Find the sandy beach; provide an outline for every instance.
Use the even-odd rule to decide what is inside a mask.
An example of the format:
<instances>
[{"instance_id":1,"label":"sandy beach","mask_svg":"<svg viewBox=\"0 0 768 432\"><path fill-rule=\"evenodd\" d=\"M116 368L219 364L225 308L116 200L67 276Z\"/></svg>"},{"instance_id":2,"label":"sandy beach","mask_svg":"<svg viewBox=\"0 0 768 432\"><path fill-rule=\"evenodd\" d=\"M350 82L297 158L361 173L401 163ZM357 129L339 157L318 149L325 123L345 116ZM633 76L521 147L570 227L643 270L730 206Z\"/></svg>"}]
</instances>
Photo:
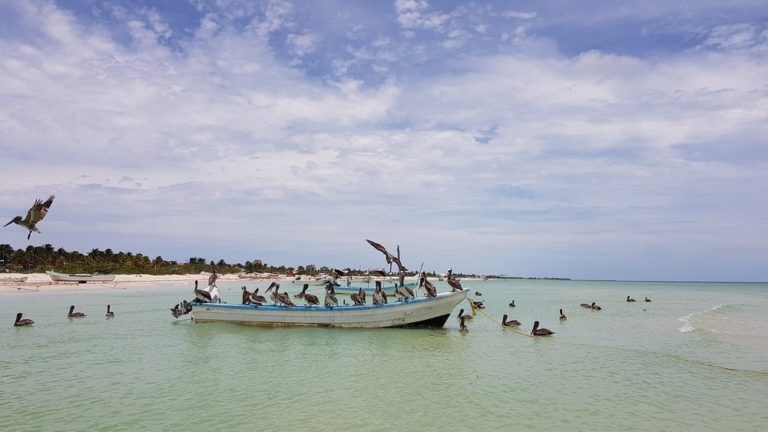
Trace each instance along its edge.
<instances>
[{"instance_id":1,"label":"sandy beach","mask_svg":"<svg viewBox=\"0 0 768 432\"><path fill-rule=\"evenodd\" d=\"M12 273L0 273L0 293L36 291L41 292L93 291L112 289L133 289L175 287L182 286L192 286L197 279L204 285L211 273L203 272L203 273L179 275L152 275L144 274L124 275L118 274L113 281L104 283L54 283L46 273L32 273L28 274ZM278 276L266 273L247 279L242 279L236 274L219 275L219 281L235 281L242 280L246 282L256 280L291 280L292 278ZM27 277L25 282L15 282L11 279Z\"/></svg>"}]
</instances>

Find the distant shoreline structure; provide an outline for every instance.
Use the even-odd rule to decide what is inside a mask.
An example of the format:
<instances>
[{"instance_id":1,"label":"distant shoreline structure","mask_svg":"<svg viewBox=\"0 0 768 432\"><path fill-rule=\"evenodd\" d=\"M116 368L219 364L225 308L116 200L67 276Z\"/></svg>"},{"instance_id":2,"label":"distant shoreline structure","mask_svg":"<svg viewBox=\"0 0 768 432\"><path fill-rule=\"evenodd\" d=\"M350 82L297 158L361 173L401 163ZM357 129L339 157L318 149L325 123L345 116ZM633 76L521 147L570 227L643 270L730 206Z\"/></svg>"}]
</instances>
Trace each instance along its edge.
<instances>
[{"instance_id":1,"label":"distant shoreline structure","mask_svg":"<svg viewBox=\"0 0 768 432\"><path fill-rule=\"evenodd\" d=\"M495 279L508 280L549 280L568 281L572 278L558 277L543 277L521 276L517 276L495 275L489 275L482 278L485 280Z\"/></svg>"}]
</instances>

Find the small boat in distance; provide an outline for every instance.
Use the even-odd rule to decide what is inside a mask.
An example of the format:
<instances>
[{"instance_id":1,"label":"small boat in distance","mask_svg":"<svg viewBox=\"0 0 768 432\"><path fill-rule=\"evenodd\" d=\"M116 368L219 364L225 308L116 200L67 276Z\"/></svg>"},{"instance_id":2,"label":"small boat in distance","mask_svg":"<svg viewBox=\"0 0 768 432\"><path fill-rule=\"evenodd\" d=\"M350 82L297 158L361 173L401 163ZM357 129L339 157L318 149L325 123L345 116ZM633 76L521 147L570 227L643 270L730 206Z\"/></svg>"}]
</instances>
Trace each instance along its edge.
<instances>
[{"instance_id":1,"label":"small boat in distance","mask_svg":"<svg viewBox=\"0 0 768 432\"><path fill-rule=\"evenodd\" d=\"M53 282L57 283L62 282L77 283L100 282L110 282L115 279L115 275L107 274L100 274L96 273L92 274L70 274L51 271L46 271L46 272Z\"/></svg>"},{"instance_id":2,"label":"small boat in distance","mask_svg":"<svg viewBox=\"0 0 768 432\"><path fill-rule=\"evenodd\" d=\"M0 283L6 282L13 283L17 283L26 282L28 278L28 276L24 276L20 277L6 277L0 278Z\"/></svg>"},{"instance_id":3,"label":"small boat in distance","mask_svg":"<svg viewBox=\"0 0 768 432\"><path fill-rule=\"evenodd\" d=\"M468 291L444 292L434 297L420 297L408 300L374 305L370 304L333 306L313 305L286 306L268 305L246 305L230 303L192 303L192 313L195 323L225 322L257 326L278 327L297 326L363 328L412 327L442 328L455 307L467 298Z\"/></svg>"}]
</instances>

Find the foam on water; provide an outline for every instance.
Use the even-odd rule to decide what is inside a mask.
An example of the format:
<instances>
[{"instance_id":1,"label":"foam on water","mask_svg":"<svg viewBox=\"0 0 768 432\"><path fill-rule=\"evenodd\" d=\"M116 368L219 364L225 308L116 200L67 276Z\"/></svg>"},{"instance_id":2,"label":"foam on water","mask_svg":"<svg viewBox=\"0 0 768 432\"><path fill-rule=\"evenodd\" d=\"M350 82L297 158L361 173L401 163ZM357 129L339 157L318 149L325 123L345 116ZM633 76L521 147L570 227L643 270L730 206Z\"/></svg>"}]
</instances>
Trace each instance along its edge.
<instances>
[{"instance_id":1,"label":"foam on water","mask_svg":"<svg viewBox=\"0 0 768 432\"><path fill-rule=\"evenodd\" d=\"M678 318L678 321L682 322L683 326L678 329L681 333L686 333L691 332L697 329L695 322L697 318L709 312L713 312L727 305L718 305L704 311L694 312L688 314L682 317Z\"/></svg>"}]
</instances>

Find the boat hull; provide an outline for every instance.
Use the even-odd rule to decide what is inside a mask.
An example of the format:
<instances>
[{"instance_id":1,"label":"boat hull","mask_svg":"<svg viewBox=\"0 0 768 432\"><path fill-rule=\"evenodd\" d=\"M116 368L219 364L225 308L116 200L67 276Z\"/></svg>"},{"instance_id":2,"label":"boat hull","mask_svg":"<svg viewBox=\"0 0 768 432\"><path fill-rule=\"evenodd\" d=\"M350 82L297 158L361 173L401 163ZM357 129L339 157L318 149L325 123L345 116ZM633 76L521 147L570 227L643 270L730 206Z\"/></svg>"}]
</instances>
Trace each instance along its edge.
<instances>
[{"instance_id":1,"label":"boat hull","mask_svg":"<svg viewBox=\"0 0 768 432\"><path fill-rule=\"evenodd\" d=\"M229 304L192 304L192 316L197 323L224 322L258 326L277 327L303 326L308 327L375 328L402 327L422 327L439 328L443 326L455 307L467 297L467 291L441 293L435 298L422 297L405 302L388 303L384 305L338 306L331 309L321 306L302 306L290 307L266 305L261 306Z\"/></svg>"},{"instance_id":2,"label":"boat hull","mask_svg":"<svg viewBox=\"0 0 768 432\"><path fill-rule=\"evenodd\" d=\"M357 285L353 284L349 286L342 285L333 287L337 295L349 295L358 293L361 287L368 297L375 293L375 285ZM382 291L389 295L395 295L395 284L382 285ZM405 283L405 286L413 290L417 288L418 284L414 282L410 283Z\"/></svg>"},{"instance_id":3,"label":"boat hull","mask_svg":"<svg viewBox=\"0 0 768 432\"><path fill-rule=\"evenodd\" d=\"M46 272L53 282L66 282L77 283L100 282L110 282L115 279L115 275L104 275L82 274L67 274L49 271Z\"/></svg>"}]
</instances>

